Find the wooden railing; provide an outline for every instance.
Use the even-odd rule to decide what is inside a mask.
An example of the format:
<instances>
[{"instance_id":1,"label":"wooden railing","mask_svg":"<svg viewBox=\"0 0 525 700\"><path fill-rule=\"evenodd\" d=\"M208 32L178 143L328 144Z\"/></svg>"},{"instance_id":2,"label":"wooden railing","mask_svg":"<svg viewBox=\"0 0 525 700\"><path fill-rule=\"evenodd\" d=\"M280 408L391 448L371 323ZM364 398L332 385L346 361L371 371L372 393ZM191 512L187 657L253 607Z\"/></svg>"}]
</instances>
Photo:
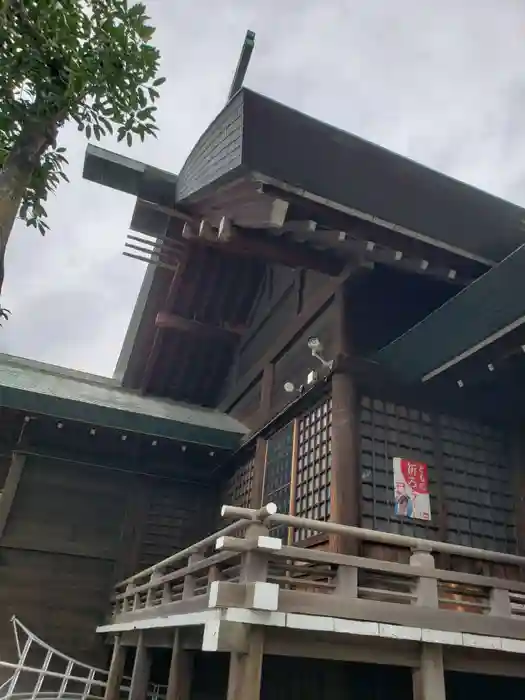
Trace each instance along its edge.
<instances>
[{"instance_id":1,"label":"wooden railing","mask_svg":"<svg viewBox=\"0 0 525 700\"><path fill-rule=\"evenodd\" d=\"M275 584L278 588L279 610L321 615L344 615L344 604L356 600L395 604L396 611L401 606L450 611L525 621L525 581L513 580L445 570L435 568L434 554L443 553L513 566L525 571L525 558L516 555L427 540L279 514L272 503L259 510L223 506L222 516L236 521L207 538L120 583L116 589L113 617L141 611L154 613L156 607L172 604L184 611L209 607L210 583L219 581L220 596L215 589L215 606L256 607L252 597L245 595L249 585L261 581ZM379 543L408 549L410 564L405 564L287 545L267 533L277 525L328 533L355 540Z\"/></svg>"}]
</instances>

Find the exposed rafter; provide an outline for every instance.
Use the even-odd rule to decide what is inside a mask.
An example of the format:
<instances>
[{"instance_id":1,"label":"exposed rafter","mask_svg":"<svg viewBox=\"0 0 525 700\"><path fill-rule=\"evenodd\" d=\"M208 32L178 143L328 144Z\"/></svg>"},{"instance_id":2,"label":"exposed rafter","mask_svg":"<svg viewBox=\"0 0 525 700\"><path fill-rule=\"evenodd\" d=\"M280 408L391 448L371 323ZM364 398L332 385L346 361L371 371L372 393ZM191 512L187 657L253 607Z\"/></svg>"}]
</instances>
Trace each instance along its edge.
<instances>
[{"instance_id":1,"label":"exposed rafter","mask_svg":"<svg viewBox=\"0 0 525 700\"><path fill-rule=\"evenodd\" d=\"M448 268L457 272L458 276L475 277L490 269L490 264L481 262L477 260L439 246L431 244L425 240L423 236L419 238L407 235L401 231L400 227L387 227L378 224L374 217L366 220L353 217L346 213L305 198L291 192L285 192L274 185L269 185L260 183L260 192L265 195L284 199L289 202L291 206L304 212L305 218L313 218L318 225L322 224L324 228L328 227L333 228L336 232L343 231L355 238L367 242L372 242L378 245L398 251L410 258L424 260L442 268Z\"/></svg>"},{"instance_id":2,"label":"exposed rafter","mask_svg":"<svg viewBox=\"0 0 525 700\"><path fill-rule=\"evenodd\" d=\"M187 223L184 227L182 236L188 240L198 241L204 244L220 247L231 254L258 258L270 263L279 264L293 268L308 269L326 274L330 276L336 276L342 272L345 262L332 252L309 249L302 244L288 241L281 238L275 240L267 234L265 230L255 229L241 229L235 226L227 219L223 217L217 230L205 219L200 224L198 230Z\"/></svg>"}]
</instances>

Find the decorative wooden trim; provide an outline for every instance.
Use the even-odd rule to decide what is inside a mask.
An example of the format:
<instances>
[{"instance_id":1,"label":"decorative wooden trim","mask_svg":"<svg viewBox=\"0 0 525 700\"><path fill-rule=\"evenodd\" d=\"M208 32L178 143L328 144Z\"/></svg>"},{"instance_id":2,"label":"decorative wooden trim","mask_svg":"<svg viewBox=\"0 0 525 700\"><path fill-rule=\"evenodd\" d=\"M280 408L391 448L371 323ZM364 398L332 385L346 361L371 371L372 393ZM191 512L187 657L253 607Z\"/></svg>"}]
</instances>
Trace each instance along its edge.
<instances>
[{"instance_id":1,"label":"decorative wooden trim","mask_svg":"<svg viewBox=\"0 0 525 700\"><path fill-rule=\"evenodd\" d=\"M3 489L0 496L0 542L4 534L7 523L22 475L26 460L26 456L13 451L11 463Z\"/></svg>"},{"instance_id":2,"label":"decorative wooden trim","mask_svg":"<svg viewBox=\"0 0 525 700\"><path fill-rule=\"evenodd\" d=\"M289 511L290 515L295 515L296 494L298 461L298 419L296 418L293 423L293 436L292 459L291 471L290 490L290 496ZM289 545L293 543L293 528L289 526L287 539Z\"/></svg>"},{"instance_id":3,"label":"decorative wooden trim","mask_svg":"<svg viewBox=\"0 0 525 700\"><path fill-rule=\"evenodd\" d=\"M266 464L267 447L266 440L259 438L256 443L256 450L252 486L252 507L259 508L262 504ZM271 396L274 379L274 373L275 367L273 363L268 363L264 369L262 380L260 404L259 409L259 420L266 422L269 418L270 409L271 403Z\"/></svg>"}]
</instances>

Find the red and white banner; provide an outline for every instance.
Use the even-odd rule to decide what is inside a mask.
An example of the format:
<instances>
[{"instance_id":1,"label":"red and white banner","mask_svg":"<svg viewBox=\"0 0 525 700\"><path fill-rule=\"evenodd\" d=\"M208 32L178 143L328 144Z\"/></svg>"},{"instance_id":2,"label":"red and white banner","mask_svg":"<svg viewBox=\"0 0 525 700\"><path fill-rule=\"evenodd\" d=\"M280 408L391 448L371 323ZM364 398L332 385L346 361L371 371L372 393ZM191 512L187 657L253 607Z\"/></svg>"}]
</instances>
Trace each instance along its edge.
<instances>
[{"instance_id":1,"label":"red and white banner","mask_svg":"<svg viewBox=\"0 0 525 700\"><path fill-rule=\"evenodd\" d=\"M399 516L427 521L431 519L427 464L403 458L393 458L395 502L395 513Z\"/></svg>"}]
</instances>

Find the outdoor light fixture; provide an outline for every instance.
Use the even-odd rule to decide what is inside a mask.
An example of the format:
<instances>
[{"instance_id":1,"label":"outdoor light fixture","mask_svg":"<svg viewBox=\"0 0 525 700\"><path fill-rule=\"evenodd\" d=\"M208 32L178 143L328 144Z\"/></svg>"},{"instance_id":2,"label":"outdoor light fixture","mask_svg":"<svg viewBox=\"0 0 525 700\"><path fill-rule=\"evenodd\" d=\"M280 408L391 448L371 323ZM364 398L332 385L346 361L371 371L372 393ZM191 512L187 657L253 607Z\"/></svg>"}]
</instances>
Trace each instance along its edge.
<instances>
[{"instance_id":1,"label":"outdoor light fixture","mask_svg":"<svg viewBox=\"0 0 525 700\"><path fill-rule=\"evenodd\" d=\"M323 345L318 337L310 337L307 342L308 347L311 351L313 357L320 361L323 366L331 370L333 366L333 361L326 361L322 354L323 352Z\"/></svg>"},{"instance_id":2,"label":"outdoor light fixture","mask_svg":"<svg viewBox=\"0 0 525 700\"><path fill-rule=\"evenodd\" d=\"M307 385L311 385L315 383L318 379L318 374L315 370L311 370L307 376Z\"/></svg>"},{"instance_id":3,"label":"outdoor light fixture","mask_svg":"<svg viewBox=\"0 0 525 700\"><path fill-rule=\"evenodd\" d=\"M494 370L494 365L491 363L490 362L487 366L488 370L491 372L495 371Z\"/></svg>"},{"instance_id":4,"label":"outdoor light fixture","mask_svg":"<svg viewBox=\"0 0 525 700\"><path fill-rule=\"evenodd\" d=\"M304 385L300 385L299 387L296 387L294 383L289 381L287 381L283 386L284 389L286 393L291 394L295 393L302 394L304 391Z\"/></svg>"},{"instance_id":5,"label":"outdoor light fixture","mask_svg":"<svg viewBox=\"0 0 525 700\"><path fill-rule=\"evenodd\" d=\"M457 381L457 384L459 388L463 388L464 387L464 383L461 379Z\"/></svg>"}]
</instances>

